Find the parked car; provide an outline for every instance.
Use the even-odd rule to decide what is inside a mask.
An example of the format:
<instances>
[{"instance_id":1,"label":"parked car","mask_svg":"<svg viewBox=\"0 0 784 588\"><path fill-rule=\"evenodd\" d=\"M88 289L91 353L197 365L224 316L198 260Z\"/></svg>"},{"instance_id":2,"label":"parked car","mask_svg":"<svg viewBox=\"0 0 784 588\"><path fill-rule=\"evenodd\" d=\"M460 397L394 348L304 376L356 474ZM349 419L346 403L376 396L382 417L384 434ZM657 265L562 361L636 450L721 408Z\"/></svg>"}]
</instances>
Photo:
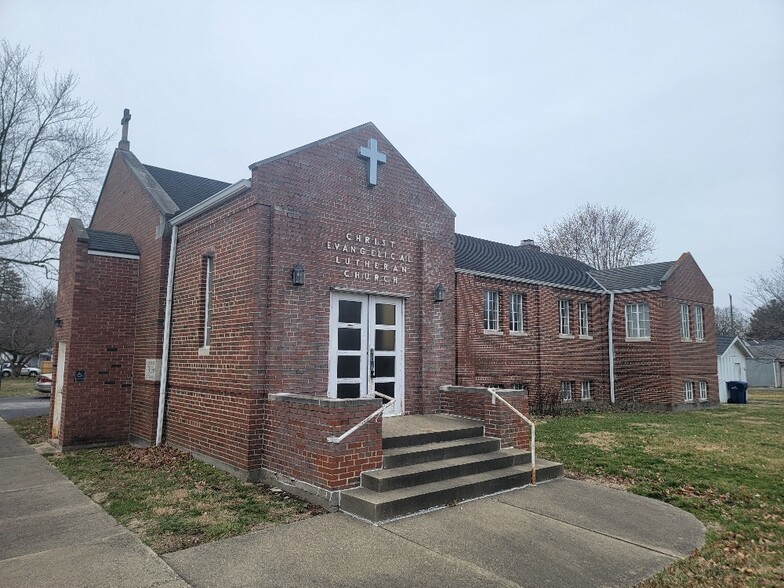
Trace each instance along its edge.
<instances>
[{"instance_id":1,"label":"parked car","mask_svg":"<svg viewBox=\"0 0 784 588\"><path fill-rule=\"evenodd\" d=\"M39 368L31 367L26 366L28 365L23 365L20 372L20 376L37 377L41 374ZM2 363L2 368L1 377L8 377L12 376L12 368L10 363Z\"/></svg>"},{"instance_id":2,"label":"parked car","mask_svg":"<svg viewBox=\"0 0 784 588\"><path fill-rule=\"evenodd\" d=\"M34 389L39 392L43 394L51 394L52 380L52 374L41 374L34 385Z\"/></svg>"}]
</instances>

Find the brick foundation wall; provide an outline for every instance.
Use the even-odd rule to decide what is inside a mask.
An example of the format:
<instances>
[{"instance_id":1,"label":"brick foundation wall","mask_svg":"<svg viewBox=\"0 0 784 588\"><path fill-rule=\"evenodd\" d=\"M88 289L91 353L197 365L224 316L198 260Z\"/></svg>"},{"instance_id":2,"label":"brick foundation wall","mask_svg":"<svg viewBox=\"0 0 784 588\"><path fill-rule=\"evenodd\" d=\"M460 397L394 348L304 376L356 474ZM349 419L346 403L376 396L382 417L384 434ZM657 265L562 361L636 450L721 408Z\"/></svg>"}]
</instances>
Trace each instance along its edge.
<instances>
[{"instance_id":1,"label":"brick foundation wall","mask_svg":"<svg viewBox=\"0 0 784 588\"><path fill-rule=\"evenodd\" d=\"M61 247L60 283L58 288L57 315L63 325L55 330L53 371L56 379L58 363L65 362L62 386L59 430L50 430L62 448L86 445L122 443L128 441L130 410L136 303L135 298L138 281L138 260L88 254L88 240L78 239L76 233L82 224L76 219L71 220ZM66 357L59 357L57 351L61 342L66 343ZM52 407L56 401L58 382L53 383ZM84 381L76 381L76 371L84 371Z\"/></svg>"},{"instance_id":2,"label":"brick foundation wall","mask_svg":"<svg viewBox=\"0 0 784 588\"><path fill-rule=\"evenodd\" d=\"M359 478L362 471L381 468L382 459L382 426L380 418L372 420L339 444L329 443L327 437L341 435L381 406L381 400L361 399L345 400L320 398L304 395L274 394L269 396L264 431L263 466L271 471L329 490L339 490L353 487L359 484Z\"/></svg>"},{"instance_id":3,"label":"brick foundation wall","mask_svg":"<svg viewBox=\"0 0 784 588\"><path fill-rule=\"evenodd\" d=\"M485 435L500 438L502 447L513 447L525 449L530 448L530 428L523 420L500 401L493 402L493 398L486 388L478 387L444 386L439 389L441 413L481 420L485 426ZM528 393L522 390L502 390L497 393L525 416L529 416Z\"/></svg>"}]
</instances>

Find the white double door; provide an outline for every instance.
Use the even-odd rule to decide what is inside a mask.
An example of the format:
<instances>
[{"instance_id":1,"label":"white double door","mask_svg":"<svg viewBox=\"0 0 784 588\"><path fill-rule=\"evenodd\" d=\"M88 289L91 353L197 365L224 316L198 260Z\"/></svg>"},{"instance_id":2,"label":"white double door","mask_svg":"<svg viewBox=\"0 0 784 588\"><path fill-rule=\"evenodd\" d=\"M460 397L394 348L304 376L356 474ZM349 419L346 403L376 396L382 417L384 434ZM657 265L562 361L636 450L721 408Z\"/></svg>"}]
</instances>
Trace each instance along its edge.
<instances>
[{"instance_id":1,"label":"white double door","mask_svg":"<svg viewBox=\"0 0 784 588\"><path fill-rule=\"evenodd\" d=\"M387 405L384 416L403 414L404 386L404 356L403 299L372 295L332 292L330 323L330 357L329 396L335 398L353 398L374 397L374 390L395 400L391 402L384 400Z\"/></svg>"}]
</instances>

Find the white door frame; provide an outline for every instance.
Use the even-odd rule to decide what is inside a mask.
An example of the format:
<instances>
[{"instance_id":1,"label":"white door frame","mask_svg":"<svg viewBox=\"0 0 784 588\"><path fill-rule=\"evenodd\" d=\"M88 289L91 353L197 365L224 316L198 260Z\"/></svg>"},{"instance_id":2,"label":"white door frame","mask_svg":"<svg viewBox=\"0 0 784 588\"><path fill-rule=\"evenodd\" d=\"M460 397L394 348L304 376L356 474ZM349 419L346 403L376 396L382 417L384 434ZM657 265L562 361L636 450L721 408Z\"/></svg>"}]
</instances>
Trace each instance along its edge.
<instances>
[{"instance_id":1,"label":"white door frame","mask_svg":"<svg viewBox=\"0 0 784 588\"><path fill-rule=\"evenodd\" d=\"M404 298L367 294L333 291L331 295L330 310L329 370L328 393L329 398L338 398L338 384L359 384L359 397L365 398L372 397L376 384L394 383L394 402L389 403L384 417L404 414L405 388L405 359ZM338 323L339 301L359 301L362 305L360 323ZM359 356L359 378L337 378L338 356ZM359 349L342 350L338 348L338 328L359 331L360 342ZM376 324L376 303L395 305L395 318L394 325ZM376 350L376 330L381 331L395 331L395 350L390 352ZM385 357L394 357L394 377L375 377L374 369L376 360Z\"/></svg>"}]
</instances>

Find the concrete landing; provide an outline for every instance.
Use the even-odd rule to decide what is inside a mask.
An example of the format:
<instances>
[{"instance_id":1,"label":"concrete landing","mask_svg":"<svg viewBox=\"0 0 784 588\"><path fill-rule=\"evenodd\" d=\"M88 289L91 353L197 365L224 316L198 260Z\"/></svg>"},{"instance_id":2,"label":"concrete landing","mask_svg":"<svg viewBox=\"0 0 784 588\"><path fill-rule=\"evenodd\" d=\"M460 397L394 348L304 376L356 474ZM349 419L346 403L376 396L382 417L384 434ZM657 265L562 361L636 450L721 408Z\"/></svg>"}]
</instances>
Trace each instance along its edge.
<instances>
[{"instance_id":1,"label":"concrete landing","mask_svg":"<svg viewBox=\"0 0 784 588\"><path fill-rule=\"evenodd\" d=\"M480 421L448 415L434 414L430 415L410 415L384 418L382 422L382 435L384 439L409 436L424 433L437 433L461 428L468 429L484 426Z\"/></svg>"}]
</instances>

